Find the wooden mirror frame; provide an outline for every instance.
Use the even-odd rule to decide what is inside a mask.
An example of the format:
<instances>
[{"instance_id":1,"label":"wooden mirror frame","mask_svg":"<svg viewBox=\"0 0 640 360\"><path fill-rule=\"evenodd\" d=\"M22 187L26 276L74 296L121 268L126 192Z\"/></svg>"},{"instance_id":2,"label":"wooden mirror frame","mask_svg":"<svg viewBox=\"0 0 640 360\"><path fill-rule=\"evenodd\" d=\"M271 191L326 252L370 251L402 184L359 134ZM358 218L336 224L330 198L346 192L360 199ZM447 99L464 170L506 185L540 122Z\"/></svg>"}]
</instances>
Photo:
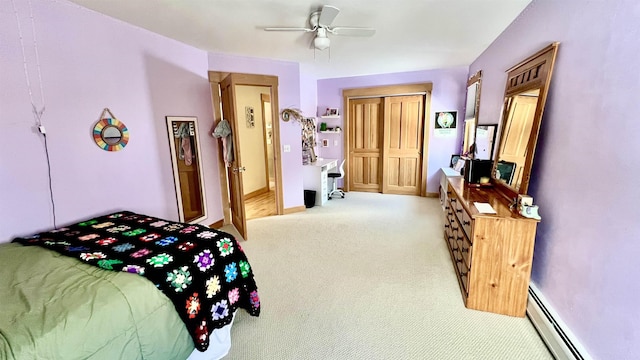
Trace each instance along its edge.
<instances>
[{"instance_id":1,"label":"wooden mirror frame","mask_svg":"<svg viewBox=\"0 0 640 360\"><path fill-rule=\"evenodd\" d=\"M518 194L526 194L530 180L530 174L536 148L540 126L545 106L549 86L556 57L559 43L554 42L507 70L507 77L500 129L500 139L499 146L495 155L494 162L491 174L492 181L498 190L509 199L516 199ZM510 97L532 90L539 90L538 98L532 124L523 171L522 179L519 187L510 186L502 180L496 178L496 169L505 141L506 134L505 130L510 109Z\"/></svg>"},{"instance_id":2,"label":"wooden mirror frame","mask_svg":"<svg viewBox=\"0 0 640 360\"><path fill-rule=\"evenodd\" d=\"M478 124L478 117L480 106L480 98L481 88L482 70L480 70L470 77L467 82L466 98L466 102L464 120L464 129L462 150L462 154L471 158L475 157L474 153L475 133L476 127ZM468 109L470 102L469 96L470 94L469 89L472 85L476 85L475 97L472 104L474 108L473 116L467 117Z\"/></svg>"}]
</instances>

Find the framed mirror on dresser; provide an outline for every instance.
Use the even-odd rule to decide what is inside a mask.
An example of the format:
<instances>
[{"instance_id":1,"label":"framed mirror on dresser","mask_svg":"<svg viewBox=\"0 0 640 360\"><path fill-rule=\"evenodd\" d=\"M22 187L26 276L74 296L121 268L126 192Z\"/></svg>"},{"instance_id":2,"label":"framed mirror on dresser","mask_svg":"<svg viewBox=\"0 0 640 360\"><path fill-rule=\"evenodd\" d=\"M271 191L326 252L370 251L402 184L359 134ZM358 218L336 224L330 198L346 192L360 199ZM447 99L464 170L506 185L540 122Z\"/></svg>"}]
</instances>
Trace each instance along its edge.
<instances>
[{"instance_id":1,"label":"framed mirror on dresser","mask_svg":"<svg viewBox=\"0 0 640 360\"><path fill-rule=\"evenodd\" d=\"M553 43L508 70L505 91L501 127L501 138L492 173L493 181L497 189L510 199L516 198L518 194L527 194L537 141L558 47L558 43Z\"/></svg>"},{"instance_id":2,"label":"framed mirror on dresser","mask_svg":"<svg viewBox=\"0 0 640 360\"><path fill-rule=\"evenodd\" d=\"M513 200L519 194L526 194L541 121L559 43L553 43L507 70L507 75L498 148L493 159L491 186L478 187L468 183L463 176L446 177L446 194L444 204L444 237L451 256L455 273L459 283L464 303L467 308L513 316L525 317L536 230L539 220L522 216L513 205Z\"/></svg>"}]
</instances>

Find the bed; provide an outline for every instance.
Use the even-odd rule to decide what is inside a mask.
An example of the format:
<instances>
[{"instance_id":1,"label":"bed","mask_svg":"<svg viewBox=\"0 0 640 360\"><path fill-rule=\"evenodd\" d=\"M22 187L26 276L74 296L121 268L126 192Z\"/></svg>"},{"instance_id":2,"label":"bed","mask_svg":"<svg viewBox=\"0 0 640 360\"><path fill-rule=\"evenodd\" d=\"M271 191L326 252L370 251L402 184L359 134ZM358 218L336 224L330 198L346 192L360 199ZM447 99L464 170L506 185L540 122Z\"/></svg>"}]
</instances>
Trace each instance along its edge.
<instances>
[{"instance_id":1,"label":"bed","mask_svg":"<svg viewBox=\"0 0 640 360\"><path fill-rule=\"evenodd\" d=\"M174 222L125 211L91 219L56 230L15 239L13 243L0 245L0 359L210 359L222 357L229 348L229 329L237 309L242 308L252 315L259 316L260 304L252 271L241 247L231 235L202 226Z\"/></svg>"}]
</instances>

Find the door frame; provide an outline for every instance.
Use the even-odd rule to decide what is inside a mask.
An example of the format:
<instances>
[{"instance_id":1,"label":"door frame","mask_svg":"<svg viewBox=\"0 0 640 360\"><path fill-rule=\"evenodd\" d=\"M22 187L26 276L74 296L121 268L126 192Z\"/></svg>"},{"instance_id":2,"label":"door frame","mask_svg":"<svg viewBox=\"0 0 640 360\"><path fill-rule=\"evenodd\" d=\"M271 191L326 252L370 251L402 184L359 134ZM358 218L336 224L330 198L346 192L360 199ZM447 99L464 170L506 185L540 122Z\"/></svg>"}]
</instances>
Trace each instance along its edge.
<instances>
[{"instance_id":1,"label":"door frame","mask_svg":"<svg viewBox=\"0 0 640 360\"><path fill-rule=\"evenodd\" d=\"M274 165L276 209L276 214L280 215L284 214L282 171L281 157L279 151L280 147L280 140L278 92L278 76L226 72L216 71L209 71L208 76L211 88L212 101L214 120L214 128L222 119L222 102L220 96L220 92L219 85L228 75L233 74L235 79L235 85L262 86L270 88L273 139L272 143L274 148ZM227 177L227 170L224 163L221 142L218 147L218 163L220 180L221 194L223 208L224 224L231 224L231 208L229 192L229 181Z\"/></svg>"},{"instance_id":2,"label":"door frame","mask_svg":"<svg viewBox=\"0 0 640 360\"><path fill-rule=\"evenodd\" d=\"M424 117L423 140L422 158L421 181L421 187L420 196L424 197L428 195L426 190L427 184L428 152L430 121L430 103L433 84L429 82L425 83L389 85L381 86L346 89L342 91L343 95L344 125L344 148L345 169L349 169L349 155L351 150L349 146L350 130L350 101L358 98L400 96L405 95L424 95ZM345 191L349 191L349 172L345 171L344 182ZM381 176L385 175L380 171Z\"/></svg>"}]
</instances>

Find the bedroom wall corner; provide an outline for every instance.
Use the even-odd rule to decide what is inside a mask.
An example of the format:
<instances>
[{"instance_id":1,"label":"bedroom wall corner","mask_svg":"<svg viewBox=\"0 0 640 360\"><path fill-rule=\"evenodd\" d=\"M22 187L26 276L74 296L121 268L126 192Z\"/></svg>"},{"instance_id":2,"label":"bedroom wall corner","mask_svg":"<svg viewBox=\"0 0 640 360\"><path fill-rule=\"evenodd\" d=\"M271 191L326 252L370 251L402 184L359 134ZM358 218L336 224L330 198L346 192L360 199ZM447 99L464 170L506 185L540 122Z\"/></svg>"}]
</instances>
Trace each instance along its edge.
<instances>
[{"instance_id":1,"label":"bedroom wall corner","mask_svg":"<svg viewBox=\"0 0 640 360\"><path fill-rule=\"evenodd\" d=\"M207 54L203 51L111 18L66 1L43 0L30 3L33 9L33 24L28 2L16 2L16 12L10 2L0 2L0 30L3 40L0 57L0 72L3 82L0 92L0 123L9 135L0 146L0 242L8 242L14 237L53 228L53 220L43 136L37 132L31 106L30 89L36 105L45 107L41 122L46 127L57 226L110 212L125 209L164 218L178 220L165 118L168 114L198 116L201 136L210 133L212 125L210 93L207 77ZM92 141L91 130L106 106L129 128L130 141L122 151L104 152ZM217 147L213 138L202 139L208 214L205 224L215 222L223 217L218 182L217 166L206 166L215 163ZM32 31L37 37L37 58ZM40 96L40 85L45 98Z\"/></svg>"}]
</instances>

